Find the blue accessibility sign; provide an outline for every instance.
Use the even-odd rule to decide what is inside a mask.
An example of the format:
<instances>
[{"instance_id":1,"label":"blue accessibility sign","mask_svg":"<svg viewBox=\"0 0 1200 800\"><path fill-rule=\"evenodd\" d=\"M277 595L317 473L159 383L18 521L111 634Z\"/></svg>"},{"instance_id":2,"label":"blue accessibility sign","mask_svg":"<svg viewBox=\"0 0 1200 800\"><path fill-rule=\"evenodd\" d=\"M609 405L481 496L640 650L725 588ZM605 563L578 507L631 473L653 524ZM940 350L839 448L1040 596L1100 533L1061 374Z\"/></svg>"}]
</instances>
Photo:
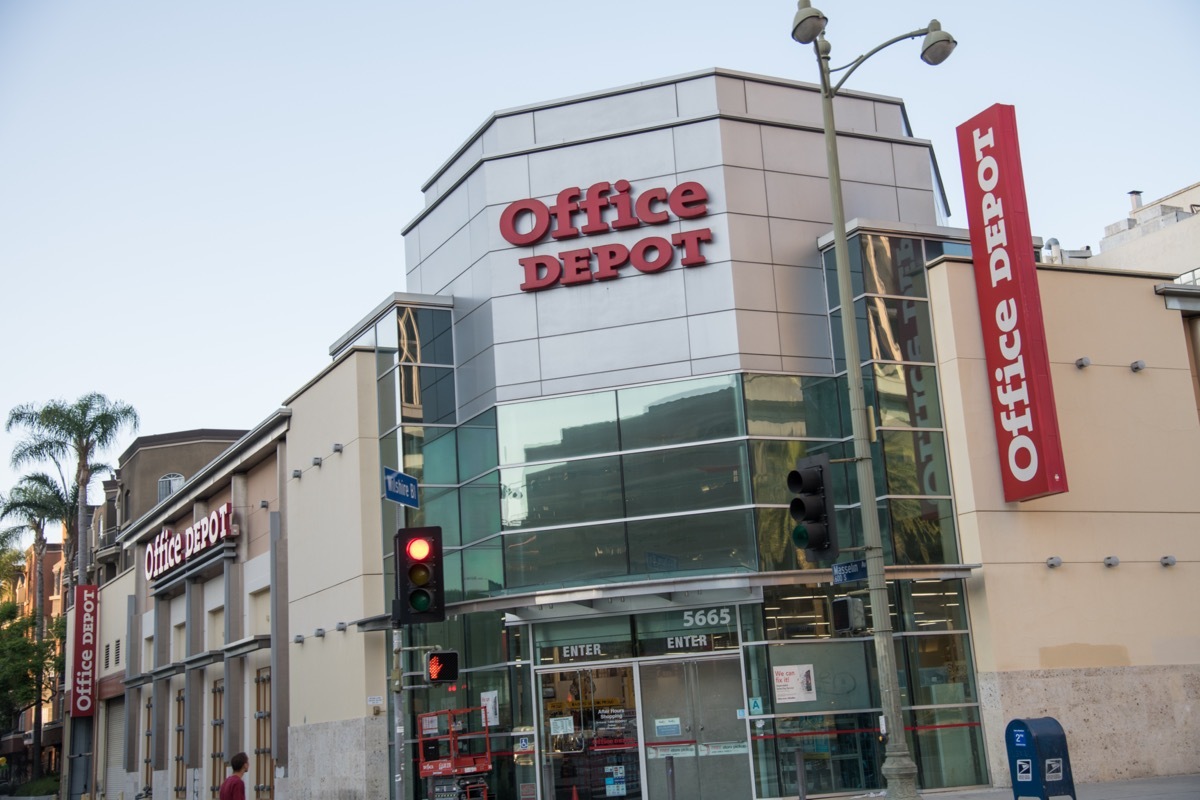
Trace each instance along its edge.
<instances>
[{"instance_id":1,"label":"blue accessibility sign","mask_svg":"<svg viewBox=\"0 0 1200 800\"><path fill-rule=\"evenodd\" d=\"M417 479L404 473L384 467L384 487L386 499L413 508L419 508L418 489Z\"/></svg>"}]
</instances>

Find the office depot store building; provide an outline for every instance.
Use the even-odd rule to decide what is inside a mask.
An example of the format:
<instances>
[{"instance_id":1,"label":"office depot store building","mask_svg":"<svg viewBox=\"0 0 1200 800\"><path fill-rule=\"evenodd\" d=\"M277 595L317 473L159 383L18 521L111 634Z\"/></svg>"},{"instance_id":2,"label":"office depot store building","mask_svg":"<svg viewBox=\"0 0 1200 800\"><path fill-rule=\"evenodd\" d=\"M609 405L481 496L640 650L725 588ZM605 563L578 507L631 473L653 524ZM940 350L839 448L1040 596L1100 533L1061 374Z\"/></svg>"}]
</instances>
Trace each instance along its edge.
<instances>
[{"instance_id":1,"label":"office depot store building","mask_svg":"<svg viewBox=\"0 0 1200 800\"><path fill-rule=\"evenodd\" d=\"M388 383L440 410L400 419L383 437L384 464L420 477L423 508L383 525L440 525L445 530L458 618L414 630L416 644L459 647L468 668L458 686L414 691L417 710L500 702L492 749L505 754L493 789L511 797L665 797L669 755L677 793L699 796L795 797L800 763L809 795L880 789L879 697L869 630L833 635L830 602L865 586L839 583L790 544L785 475L804 454L849 455L838 299L827 242L831 219L818 93L807 85L715 70L496 114L436 173L425 188L427 209L405 230L410 293L452 298L454 390L415 371ZM1156 472L1152 494L1135 500L1157 513L1133 551L1119 545L1121 511L1098 471L1093 429L1059 412L1073 491L1018 504L1003 500L967 231L936 226L939 195L928 142L910 136L900 100L853 94L838 99L839 143L851 239L866 384L877 430L873 447L906 725L923 789L1007 782L1002 726L1014 716L1056 715L1072 737L1079 779L1128 776L1097 751L1092 721L1119 719L1129 687L1162 670L1196 688L1195 647L1131 624L1116 635L1104 627L1109 583L1155 581L1155 591L1183 591L1180 573L1160 566L1159 557L1197 547L1183 532L1198 509L1179 480ZM1196 397L1182 317L1153 292L1164 276L1041 271L1049 354L1060 410L1174 402L1169 412L1191 448L1197 441ZM859 498L844 467L836 468L842 549L861 544ZM1115 297L1144 323L1131 342L1082 345L1083 329L1102 335ZM1198 451L1148 430L1119 444L1127 452L1168 454L1194 476ZM1155 775L1197 766L1177 745L1160 742L1136 756ZM1128 365L1138 357L1161 368L1164 392L1139 388ZM1049 556L1080 562L1055 573L1044 565ZM1101 563L1110 549L1126 561L1116 573ZM1094 364L1087 373L1073 366L1086 348Z\"/></svg>"},{"instance_id":2,"label":"office depot store building","mask_svg":"<svg viewBox=\"0 0 1200 800\"><path fill-rule=\"evenodd\" d=\"M426 208L405 230L408 292L391 296L330 348L335 363L288 402L287 428L272 449L279 494L269 598L247 604L273 610L254 658L271 657L274 782L253 778L259 797L316 797L335 789L428 796L410 759L403 780L394 779L386 613L393 590L392 538L398 527L442 527L450 617L405 631L405 646L458 649L464 670L456 684L424 686L419 649L406 651L404 736L415 759L419 712L488 707L487 725L474 719L463 741L479 752L487 730L494 798L623 798L697 797L796 797L801 775L808 794L859 794L883 787L871 611L856 630L834 632L833 601L862 591L865 582L839 582L791 544L786 476L801 456L851 454L840 315L829 244L831 219L819 95L814 86L716 69L496 114L463 145L425 186ZM929 142L912 137L899 99L845 92L836 106L865 383L874 423L875 498L883 534L906 733L923 789L1008 783L1002 731L1010 718L1052 715L1064 722L1077 781L1196 772L1200 742L1200 621L1162 610L1200 608L1197 535L1200 453L1192 316L1200 310L1195 293L1155 274L1038 267L1047 356L1069 491L1007 503L992 414L992 387L966 230L938 226L939 195ZM841 562L859 556L861 504L853 470L834 464ZM419 511L380 499L382 468L402 470L419 481ZM143 564L158 530L150 525L137 546ZM1000 388L1014 398L1016 367Z\"/></svg>"}]
</instances>

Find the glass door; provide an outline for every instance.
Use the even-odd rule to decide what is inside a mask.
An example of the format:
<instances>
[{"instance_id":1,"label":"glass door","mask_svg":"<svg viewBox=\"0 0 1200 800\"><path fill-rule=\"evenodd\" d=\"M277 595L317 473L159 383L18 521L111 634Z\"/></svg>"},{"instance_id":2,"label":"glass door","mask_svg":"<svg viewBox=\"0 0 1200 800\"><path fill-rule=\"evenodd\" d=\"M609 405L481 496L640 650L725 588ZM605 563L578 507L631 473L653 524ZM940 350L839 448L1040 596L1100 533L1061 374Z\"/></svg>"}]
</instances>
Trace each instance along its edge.
<instances>
[{"instance_id":1,"label":"glass door","mask_svg":"<svg viewBox=\"0 0 1200 800\"><path fill-rule=\"evenodd\" d=\"M641 794L640 769L637 733L637 710L633 665L590 667L572 667L540 673L539 680L542 702L541 724L543 797L555 800L595 800L618 797L640 798Z\"/></svg>"},{"instance_id":2,"label":"glass door","mask_svg":"<svg viewBox=\"0 0 1200 800\"><path fill-rule=\"evenodd\" d=\"M668 784L673 782L675 798L716 798L744 797L751 791L746 724L738 714L744 707L740 665L736 657L643 663L639 665L643 733L646 757L646 773L643 777L649 798L668 798Z\"/></svg>"}]
</instances>

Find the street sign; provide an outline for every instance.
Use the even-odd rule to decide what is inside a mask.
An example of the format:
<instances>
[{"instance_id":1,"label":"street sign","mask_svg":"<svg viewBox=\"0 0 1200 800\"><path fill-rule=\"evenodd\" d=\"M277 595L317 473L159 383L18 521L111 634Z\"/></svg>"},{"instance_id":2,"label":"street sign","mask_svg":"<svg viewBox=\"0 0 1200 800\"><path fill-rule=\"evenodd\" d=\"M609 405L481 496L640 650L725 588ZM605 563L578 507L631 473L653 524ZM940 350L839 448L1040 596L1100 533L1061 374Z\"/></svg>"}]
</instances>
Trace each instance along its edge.
<instances>
[{"instance_id":1,"label":"street sign","mask_svg":"<svg viewBox=\"0 0 1200 800\"><path fill-rule=\"evenodd\" d=\"M856 560L832 565L833 581L834 585L849 582L867 580L867 564L866 560Z\"/></svg>"},{"instance_id":2,"label":"street sign","mask_svg":"<svg viewBox=\"0 0 1200 800\"><path fill-rule=\"evenodd\" d=\"M417 479L404 473L384 467L384 483L386 499L415 509L419 508L418 489Z\"/></svg>"}]
</instances>

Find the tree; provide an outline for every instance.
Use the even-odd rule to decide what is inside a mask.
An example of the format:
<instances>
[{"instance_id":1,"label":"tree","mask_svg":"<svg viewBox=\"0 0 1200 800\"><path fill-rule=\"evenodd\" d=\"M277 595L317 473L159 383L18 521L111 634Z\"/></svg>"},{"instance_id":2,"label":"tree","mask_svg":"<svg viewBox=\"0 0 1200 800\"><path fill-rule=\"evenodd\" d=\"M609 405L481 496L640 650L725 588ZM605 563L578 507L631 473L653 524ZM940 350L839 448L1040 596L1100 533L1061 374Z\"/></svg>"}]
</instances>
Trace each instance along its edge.
<instances>
[{"instance_id":1,"label":"tree","mask_svg":"<svg viewBox=\"0 0 1200 800\"><path fill-rule=\"evenodd\" d=\"M39 678L53 668L57 658L57 639L37 643L31 635L36 623L34 617L21 615L19 605L10 601L0 602L0 715L5 719L11 719L30 706L39 707L44 701ZM40 768L40 760L34 763L34 769Z\"/></svg>"},{"instance_id":2,"label":"tree","mask_svg":"<svg viewBox=\"0 0 1200 800\"><path fill-rule=\"evenodd\" d=\"M45 598L43 561L46 550L46 526L52 522L60 522L65 528L72 516L77 492L69 491L44 472L23 477L7 498L0 502L0 518L15 518L21 522L17 527L0 532L0 543L6 542L10 532L33 532L35 561L34 566L35 599L33 615L34 625L34 641L40 650L45 639L45 622L43 616ZM31 777L35 780L41 777L41 748L42 704L39 700L34 707L32 754L33 770ZM40 672L37 676L37 695L40 699L44 694L44 674Z\"/></svg>"},{"instance_id":3,"label":"tree","mask_svg":"<svg viewBox=\"0 0 1200 800\"><path fill-rule=\"evenodd\" d=\"M93 392L84 395L72 404L59 400L48 401L45 405L25 404L10 410L5 430L23 429L27 435L15 445L11 460L13 467L17 469L30 464L50 462L55 465L65 485L64 462L73 458L75 470L74 481L77 490L75 524L68 527L67 538L75 544L79 581L86 581L90 558L87 537L87 488L94 471L105 468L93 463L94 456L112 445L126 428L136 432L140 419L134 407L119 401L110 401L104 394Z\"/></svg>"}]
</instances>

